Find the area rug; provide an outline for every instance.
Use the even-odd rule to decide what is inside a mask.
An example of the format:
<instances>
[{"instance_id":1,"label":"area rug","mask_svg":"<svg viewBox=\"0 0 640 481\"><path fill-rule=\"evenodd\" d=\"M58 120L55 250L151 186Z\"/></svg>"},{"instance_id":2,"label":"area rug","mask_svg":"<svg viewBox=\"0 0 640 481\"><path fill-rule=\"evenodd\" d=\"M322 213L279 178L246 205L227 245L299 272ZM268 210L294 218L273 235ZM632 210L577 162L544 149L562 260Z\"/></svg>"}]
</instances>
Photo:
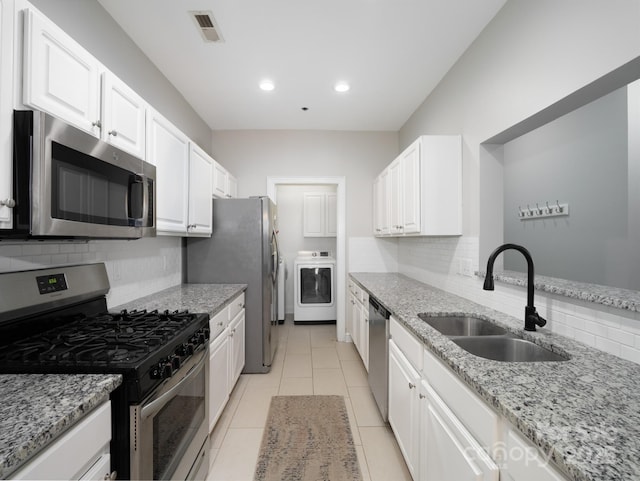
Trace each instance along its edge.
<instances>
[{"instance_id":1,"label":"area rug","mask_svg":"<svg viewBox=\"0 0 640 481\"><path fill-rule=\"evenodd\" d=\"M361 481L362 478L343 396L273 396L271 402L255 473L254 481Z\"/></svg>"}]
</instances>

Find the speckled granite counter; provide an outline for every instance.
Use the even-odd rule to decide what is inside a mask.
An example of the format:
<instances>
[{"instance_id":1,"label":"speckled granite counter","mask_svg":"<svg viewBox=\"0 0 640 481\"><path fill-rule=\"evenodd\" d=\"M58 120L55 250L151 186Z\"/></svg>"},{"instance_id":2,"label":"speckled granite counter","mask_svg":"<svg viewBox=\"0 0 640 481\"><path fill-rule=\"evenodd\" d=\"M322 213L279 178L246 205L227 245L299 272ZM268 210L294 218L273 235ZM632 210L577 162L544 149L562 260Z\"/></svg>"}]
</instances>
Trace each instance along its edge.
<instances>
[{"instance_id":1,"label":"speckled granite counter","mask_svg":"<svg viewBox=\"0 0 640 481\"><path fill-rule=\"evenodd\" d=\"M558 295L636 312L640 312L640 292L626 289L574 281L544 276L536 275L534 281L536 290ZM503 271L494 273L494 280L507 284L526 287L527 283L527 273L512 271ZM476 272L478 276L485 277L485 272Z\"/></svg>"},{"instance_id":2,"label":"speckled granite counter","mask_svg":"<svg viewBox=\"0 0 640 481\"><path fill-rule=\"evenodd\" d=\"M4 479L44 448L93 409L109 399L109 394L121 384L123 378L119 375L98 375L8 374L0 376L0 479Z\"/></svg>"},{"instance_id":3,"label":"speckled granite counter","mask_svg":"<svg viewBox=\"0 0 640 481\"><path fill-rule=\"evenodd\" d=\"M159 292L116 307L109 307L109 310L114 312L123 309L129 309L168 310L186 309L194 313L208 313L212 317L220 311L242 292L247 288L247 284L184 284L163 290Z\"/></svg>"},{"instance_id":4,"label":"speckled granite counter","mask_svg":"<svg viewBox=\"0 0 640 481\"><path fill-rule=\"evenodd\" d=\"M351 278L377 299L482 398L544 452L569 479L599 481L640 480L640 366L594 349L544 329L531 333L523 331L523 321L493 310L398 274L352 273ZM570 361L526 363L498 362L477 357L465 351L416 316L419 312L437 315L472 315L494 321L498 324L554 351L570 355Z\"/></svg>"}]
</instances>

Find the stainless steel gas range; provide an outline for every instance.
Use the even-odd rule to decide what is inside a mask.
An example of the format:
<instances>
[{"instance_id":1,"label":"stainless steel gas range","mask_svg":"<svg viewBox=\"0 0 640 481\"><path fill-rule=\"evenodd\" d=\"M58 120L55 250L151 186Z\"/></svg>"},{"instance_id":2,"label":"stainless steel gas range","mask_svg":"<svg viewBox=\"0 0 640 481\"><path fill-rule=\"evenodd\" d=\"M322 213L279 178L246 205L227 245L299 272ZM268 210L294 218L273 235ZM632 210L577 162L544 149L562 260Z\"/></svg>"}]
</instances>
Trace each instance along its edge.
<instances>
[{"instance_id":1,"label":"stainless steel gas range","mask_svg":"<svg viewBox=\"0 0 640 481\"><path fill-rule=\"evenodd\" d=\"M108 313L106 303L109 282L104 264L98 263L0 274L0 373L114 373L123 375L123 384L111 394L112 416L112 435L111 450L112 468L120 479L205 479L208 467L208 363L209 315L175 311L137 311Z\"/></svg>"}]
</instances>

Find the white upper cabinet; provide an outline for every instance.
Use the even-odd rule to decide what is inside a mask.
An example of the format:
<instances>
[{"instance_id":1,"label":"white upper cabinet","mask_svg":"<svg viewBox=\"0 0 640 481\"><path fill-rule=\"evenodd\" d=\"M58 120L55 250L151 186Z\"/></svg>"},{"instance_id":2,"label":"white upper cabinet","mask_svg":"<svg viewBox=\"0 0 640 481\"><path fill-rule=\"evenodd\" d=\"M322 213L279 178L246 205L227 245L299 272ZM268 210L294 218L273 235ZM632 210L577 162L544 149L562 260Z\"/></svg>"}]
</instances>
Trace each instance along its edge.
<instances>
[{"instance_id":1,"label":"white upper cabinet","mask_svg":"<svg viewBox=\"0 0 640 481\"><path fill-rule=\"evenodd\" d=\"M214 161L213 166L213 196L217 198L233 198L237 197L237 179L232 175L220 164Z\"/></svg>"},{"instance_id":2,"label":"white upper cabinet","mask_svg":"<svg viewBox=\"0 0 640 481\"><path fill-rule=\"evenodd\" d=\"M100 81L101 65L96 59L51 21L32 9L25 9L24 14L24 60L23 83L23 101L27 105L59 117L84 130L99 136L100 114Z\"/></svg>"},{"instance_id":3,"label":"white upper cabinet","mask_svg":"<svg viewBox=\"0 0 640 481\"><path fill-rule=\"evenodd\" d=\"M212 167L213 159L195 144L191 143L189 161L189 180L188 221L188 226L187 233L191 236L210 236L212 232Z\"/></svg>"},{"instance_id":4,"label":"white upper cabinet","mask_svg":"<svg viewBox=\"0 0 640 481\"><path fill-rule=\"evenodd\" d=\"M158 234L181 235L187 233L188 215L188 199L187 195L189 187L189 139L171 123L154 110L149 108L147 122L147 159L156 166L156 185L157 190L156 221Z\"/></svg>"},{"instance_id":5,"label":"white upper cabinet","mask_svg":"<svg viewBox=\"0 0 640 481\"><path fill-rule=\"evenodd\" d=\"M461 136L421 136L398 156L378 177L374 183L374 235L403 236L407 235L438 236L462 235L462 191L461 187L462 173Z\"/></svg>"},{"instance_id":6,"label":"white upper cabinet","mask_svg":"<svg viewBox=\"0 0 640 481\"><path fill-rule=\"evenodd\" d=\"M337 195L334 193L320 192L309 192L303 194L303 233L304 237L335 237L337 232Z\"/></svg>"},{"instance_id":7,"label":"white upper cabinet","mask_svg":"<svg viewBox=\"0 0 640 481\"><path fill-rule=\"evenodd\" d=\"M14 202L12 184L12 125L13 111L12 107L13 77L13 15L12 2L0 0L0 229L12 228L12 206Z\"/></svg>"},{"instance_id":8,"label":"white upper cabinet","mask_svg":"<svg viewBox=\"0 0 640 481\"><path fill-rule=\"evenodd\" d=\"M145 125L146 104L142 98L117 77L109 72L104 72L102 78L102 139L140 158L145 159L146 138Z\"/></svg>"},{"instance_id":9,"label":"white upper cabinet","mask_svg":"<svg viewBox=\"0 0 640 481\"><path fill-rule=\"evenodd\" d=\"M100 62L52 22L34 9L24 9L23 101L25 105L49 113L134 155L145 159L145 116L146 104L142 98L112 73L105 69Z\"/></svg>"}]
</instances>

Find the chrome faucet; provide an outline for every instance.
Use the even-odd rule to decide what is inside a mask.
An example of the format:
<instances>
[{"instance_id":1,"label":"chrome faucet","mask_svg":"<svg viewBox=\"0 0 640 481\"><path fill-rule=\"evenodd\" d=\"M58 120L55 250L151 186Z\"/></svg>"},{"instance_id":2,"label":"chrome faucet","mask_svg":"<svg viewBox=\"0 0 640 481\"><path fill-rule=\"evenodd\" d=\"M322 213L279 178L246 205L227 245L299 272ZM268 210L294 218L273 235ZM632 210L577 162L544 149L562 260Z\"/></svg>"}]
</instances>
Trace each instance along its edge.
<instances>
[{"instance_id":1,"label":"chrome faucet","mask_svg":"<svg viewBox=\"0 0 640 481\"><path fill-rule=\"evenodd\" d=\"M528 331L536 331L536 325L542 327L548 322L538 314L534 305L534 267L531 255L527 249L519 245L513 244L504 244L495 249L489 257L487 263L486 275L483 287L484 290L494 290L493 268L496 257L502 252L509 249L513 249L518 251L523 254L527 262L527 304L525 308L525 325L524 329Z\"/></svg>"}]
</instances>

